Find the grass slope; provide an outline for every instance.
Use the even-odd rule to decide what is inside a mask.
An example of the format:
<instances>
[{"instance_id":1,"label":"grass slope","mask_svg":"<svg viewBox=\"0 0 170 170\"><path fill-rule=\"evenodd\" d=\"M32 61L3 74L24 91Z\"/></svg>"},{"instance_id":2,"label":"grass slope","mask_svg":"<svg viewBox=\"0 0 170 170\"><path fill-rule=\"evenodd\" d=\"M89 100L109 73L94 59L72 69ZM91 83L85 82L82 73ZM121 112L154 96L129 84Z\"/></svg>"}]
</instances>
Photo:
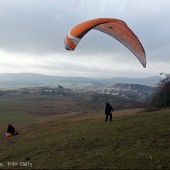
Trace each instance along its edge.
<instances>
[{"instance_id":1,"label":"grass slope","mask_svg":"<svg viewBox=\"0 0 170 170\"><path fill-rule=\"evenodd\" d=\"M102 169L170 169L170 149L169 145L170 139L170 109L153 112L146 112L140 113L132 109L130 110L125 110L114 112L113 122L104 122L104 117L103 113L95 113L79 114L63 115L49 116L45 118L41 117L37 119L20 122L14 124L20 133L20 135L6 139L0 139L0 167L3 163L4 166L0 168L10 169L14 168L27 169ZM33 167L32 168L27 166L23 167L19 166L20 162L24 162L31 163ZM18 163L16 166L8 166L8 162ZM5 125L0 125L0 130L5 130Z\"/></svg>"}]
</instances>

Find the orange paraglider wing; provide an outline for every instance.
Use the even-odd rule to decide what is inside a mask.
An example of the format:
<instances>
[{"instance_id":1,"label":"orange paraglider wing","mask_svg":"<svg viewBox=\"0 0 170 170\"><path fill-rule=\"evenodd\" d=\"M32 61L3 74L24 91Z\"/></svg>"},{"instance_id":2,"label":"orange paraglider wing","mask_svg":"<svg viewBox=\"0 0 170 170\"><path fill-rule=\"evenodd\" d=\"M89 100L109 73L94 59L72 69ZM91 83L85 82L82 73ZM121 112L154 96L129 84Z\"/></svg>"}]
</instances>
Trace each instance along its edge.
<instances>
[{"instance_id":1,"label":"orange paraglider wing","mask_svg":"<svg viewBox=\"0 0 170 170\"><path fill-rule=\"evenodd\" d=\"M138 59L145 68L146 66L146 57L144 49L138 38L133 32L127 25L124 21L112 18L99 18L97 19L89 20L85 22L79 24L72 28L67 34L64 41L65 43L65 48L68 50L74 50L80 41L86 33L93 29L103 32L113 37L126 46Z\"/></svg>"}]
</instances>

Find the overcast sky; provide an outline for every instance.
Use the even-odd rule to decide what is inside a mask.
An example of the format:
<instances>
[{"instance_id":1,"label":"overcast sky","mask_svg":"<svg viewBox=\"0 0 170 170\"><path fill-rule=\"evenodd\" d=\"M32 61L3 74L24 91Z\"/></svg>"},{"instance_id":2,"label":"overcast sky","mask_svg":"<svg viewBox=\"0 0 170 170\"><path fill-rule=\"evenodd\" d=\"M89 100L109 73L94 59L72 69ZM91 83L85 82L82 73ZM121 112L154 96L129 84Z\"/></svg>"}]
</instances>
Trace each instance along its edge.
<instances>
[{"instance_id":1,"label":"overcast sky","mask_svg":"<svg viewBox=\"0 0 170 170\"><path fill-rule=\"evenodd\" d=\"M158 76L161 72L170 73L170 18L170 0L141 0L143 1L135 0L0 0L0 73L17 73L24 72L45 74L49 75L66 76L101 77L139 77ZM64 38L66 34L71 28L79 23L90 19L99 18L107 18L123 19L138 37L143 45L146 53L147 65L145 69L132 53L124 46L119 42L105 34L94 30L89 32L81 41L74 52L67 51L64 47Z\"/></svg>"}]
</instances>

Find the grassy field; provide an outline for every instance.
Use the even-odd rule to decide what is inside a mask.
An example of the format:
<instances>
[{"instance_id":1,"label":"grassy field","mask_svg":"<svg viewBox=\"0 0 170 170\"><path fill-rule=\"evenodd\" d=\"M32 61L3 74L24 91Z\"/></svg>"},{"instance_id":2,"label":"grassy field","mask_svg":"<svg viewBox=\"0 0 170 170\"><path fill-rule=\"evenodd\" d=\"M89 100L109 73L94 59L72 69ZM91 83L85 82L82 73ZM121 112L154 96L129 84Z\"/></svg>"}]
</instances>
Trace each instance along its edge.
<instances>
[{"instance_id":1,"label":"grassy field","mask_svg":"<svg viewBox=\"0 0 170 170\"><path fill-rule=\"evenodd\" d=\"M34 114L29 114L25 111L29 109L28 105L23 106L16 105L17 101L13 100L10 108L6 107L4 99L0 101L0 105L4 107L0 113L1 118L0 127L2 134L6 129L8 123L14 119L13 124L19 132L19 136L11 137L6 139L0 138L0 169L82 169L170 169L170 109L163 110L152 112L142 112L141 109L135 109L119 110L114 112L112 122L104 122L104 115L102 111L94 112L73 112L69 114L61 114L41 116ZM50 103L45 103L50 107L51 105ZM39 105L36 106L39 107L38 112L41 110ZM3 114L7 114L5 119ZM48 106L44 108L48 110ZM20 102L25 100L23 98ZM10 113L13 114L11 117Z\"/></svg>"}]
</instances>

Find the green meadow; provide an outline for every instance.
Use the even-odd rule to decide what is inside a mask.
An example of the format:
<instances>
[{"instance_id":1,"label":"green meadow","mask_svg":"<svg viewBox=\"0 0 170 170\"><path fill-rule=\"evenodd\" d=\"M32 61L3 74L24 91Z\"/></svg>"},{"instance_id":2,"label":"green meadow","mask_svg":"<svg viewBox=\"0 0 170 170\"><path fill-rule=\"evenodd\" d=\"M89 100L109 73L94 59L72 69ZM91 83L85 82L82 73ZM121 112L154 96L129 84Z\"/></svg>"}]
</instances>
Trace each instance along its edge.
<instances>
[{"instance_id":1,"label":"green meadow","mask_svg":"<svg viewBox=\"0 0 170 170\"><path fill-rule=\"evenodd\" d=\"M75 101L70 99L64 100L58 100L53 98L37 97L32 97L28 98L23 96L23 97L10 98L8 97L0 99L0 129L1 133L5 132L8 125L10 122L20 134L17 136L11 137L4 139L0 137L0 169L170 169L170 109L165 109L157 111L147 112L141 109L134 109L116 110L113 114L113 122L104 122L105 117L103 110L82 112L79 110L75 113L73 109L70 113L54 114L50 114L50 111L58 113L57 108L62 105L66 105L68 110L72 105L76 105Z\"/></svg>"}]
</instances>

